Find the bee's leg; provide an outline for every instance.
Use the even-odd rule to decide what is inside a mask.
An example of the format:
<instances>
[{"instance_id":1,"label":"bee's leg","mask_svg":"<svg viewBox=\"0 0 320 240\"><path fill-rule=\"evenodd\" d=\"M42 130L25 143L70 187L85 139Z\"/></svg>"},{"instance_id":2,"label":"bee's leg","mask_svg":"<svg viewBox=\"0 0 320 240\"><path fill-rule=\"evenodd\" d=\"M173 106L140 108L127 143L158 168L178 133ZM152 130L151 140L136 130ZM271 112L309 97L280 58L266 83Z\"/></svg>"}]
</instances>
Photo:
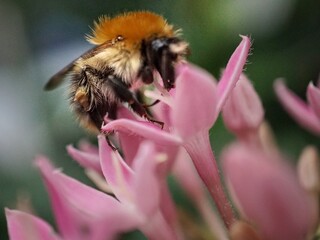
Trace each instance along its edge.
<instances>
[{"instance_id":1,"label":"bee's leg","mask_svg":"<svg viewBox=\"0 0 320 240\"><path fill-rule=\"evenodd\" d=\"M163 85L165 89L169 90L174 87L175 77L173 62L177 59L177 54L171 52L170 45L176 41L175 38L157 38L149 42L145 42L144 48L143 48L146 58L147 65L154 66L159 73L163 81Z\"/></svg>"},{"instance_id":2,"label":"bee's leg","mask_svg":"<svg viewBox=\"0 0 320 240\"><path fill-rule=\"evenodd\" d=\"M117 104L107 104L101 103L94 107L89 113L90 118L91 120L95 125L98 130L105 135L105 138L110 148L114 151L118 150L116 146L113 143L110 138L110 135L112 135L112 132L108 133L105 133L101 131L102 123L103 125L105 121L104 118L107 112L108 118L113 119L117 118L116 117L117 109Z\"/></svg>"},{"instance_id":3,"label":"bee's leg","mask_svg":"<svg viewBox=\"0 0 320 240\"><path fill-rule=\"evenodd\" d=\"M148 113L149 114L150 114L148 110L148 108L149 108L159 103L160 101L159 99L155 100L152 102L148 104L146 103L144 103L143 94L142 95L141 91L137 90L135 91L135 95L137 99L142 105L146 110Z\"/></svg>"},{"instance_id":4,"label":"bee's leg","mask_svg":"<svg viewBox=\"0 0 320 240\"><path fill-rule=\"evenodd\" d=\"M164 86L167 90L170 90L172 88L174 88L175 78L175 74L173 64L173 58L172 54L169 50L168 48L163 49L160 59L161 58L160 68L159 71L163 80Z\"/></svg>"},{"instance_id":5,"label":"bee's leg","mask_svg":"<svg viewBox=\"0 0 320 240\"><path fill-rule=\"evenodd\" d=\"M95 77L101 79L105 79L105 78L113 73L113 71L111 68L107 68L102 71L98 70L95 68L89 65L85 65L82 67L81 74L83 81L79 83L83 84L81 85L86 84L90 78L91 77Z\"/></svg>"},{"instance_id":6,"label":"bee's leg","mask_svg":"<svg viewBox=\"0 0 320 240\"><path fill-rule=\"evenodd\" d=\"M101 131L101 128L104 121L102 115L96 110L98 109L94 109L94 110L89 112L89 115L91 120L100 133L103 133L105 136L105 138L110 148L114 151L118 150L117 149L111 141L109 137L112 133L105 133Z\"/></svg>"},{"instance_id":7,"label":"bee's leg","mask_svg":"<svg viewBox=\"0 0 320 240\"><path fill-rule=\"evenodd\" d=\"M112 104L108 104L107 116L105 113L108 119L112 120L116 119L117 113L117 109L118 107L116 103ZM118 150L117 148L111 140L109 136L110 136L114 133L112 132L108 133L103 133L105 134L108 145L112 148L113 151ZM106 124L105 120L103 120L103 124Z\"/></svg>"},{"instance_id":8,"label":"bee's leg","mask_svg":"<svg viewBox=\"0 0 320 240\"><path fill-rule=\"evenodd\" d=\"M114 151L118 151L118 148L115 146L114 145L110 139L110 137L109 139L110 134L105 134L105 138L109 147Z\"/></svg>"},{"instance_id":9,"label":"bee's leg","mask_svg":"<svg viewBox=\"0 0 320 240\"><path fill-rule=\"evenodd\" d=\"M161 101L158 99L149 104L143 104L144 109L145 108L148 108L153 106L159 103Z\"/></svg>"},{"instance_id":10,"label":"bee's leg","mask_svg":"<svg viewBox=\"0 0 320 240\"><path fill-rule=\"evenodd\" d=\"M153 55L152 57L153 52L149 50L150 48L146 41L143 40L141 46L141 55L144 56L143 62L142 63L142 67L139 72L138 75L138 77L140 77L143 83L147 84L151 84L154 80L154 78L153 74L154 68L152 60L153 60Z\"/></svg>"},{"instance_id":11,"label":"bee's leg","mask_svg":"<svg viewBox=\"0 0 320 240\"><path fill-rule=\"evenodd\" d=\"M110 70L108 69L103 72L96 69L88 65L84 65L81 72L76 80L80 83L81 86L86 86L88 90L86 94L88 107L83 108L83 111L88 114L91 121L94 125L98 131L102 133L101 128L104 122L104 118L107 114L108 119L116 119L117 113L117 103L115 102L107 101L107 98L100 101L92 102L92 99L95 99L97 96L100 97L99 89L96 88L90 81L97 79L104 79L105 75L110 73ZM117 149L112 142L109 136L113 133L104 133L107 142L111 149L115 151Z\"/></svg>"},{"instance_id":12,"label":"bee's leg","mask_svg":"<svg viewBox=\"0 0 320 240\"><path fill-rule=\"evenodd\" d=\"M128 88L121 80L122 79L117 78L114 76L109 76L108 81L108 85L109 83L111 88L112 87L116 94L120 99L121 101L126 102L129 104L133 111L137 113L140 116L146 118L148 121L159 124L163 129L164 122L158 121L150 117L147 112L144 106L135 98L133 94Z\"/></svg>"},{"instance_id":13,"label":"bee's leg","mask_svg":"<svg viewBox=\"0 0 320 240\"><path fill-rule=\"evenodd\" d=\"M148 115L146 110L144 106L139 103L139 102L135 100L136 101L129 103L131 102L127 102L131 105L130 106L133 110L134 111L142 117L146 118L149 121L153 123L159 124L162 130L164 126L164 123L160 121L156 120L152 118Z\"/></svg>"}]
</instances>

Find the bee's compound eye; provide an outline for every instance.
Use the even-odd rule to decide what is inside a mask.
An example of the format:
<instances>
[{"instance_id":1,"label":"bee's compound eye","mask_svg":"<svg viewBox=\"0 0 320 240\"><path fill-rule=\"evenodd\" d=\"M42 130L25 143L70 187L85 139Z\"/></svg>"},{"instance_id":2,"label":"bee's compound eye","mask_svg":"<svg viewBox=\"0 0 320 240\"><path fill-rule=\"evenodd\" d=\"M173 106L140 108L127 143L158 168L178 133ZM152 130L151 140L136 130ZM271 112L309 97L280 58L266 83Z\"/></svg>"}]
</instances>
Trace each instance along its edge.
<instances>
[{"instance_id":1,"label":"bee's compound eye","mask_svg":"<svg viewBox=\"0 0 320 240\"><path fill-rule=\"evenodd\" d=\"M123 41L124 39L125 38L121 35L119 35L116 37L116 41Z\"/></svg>"}]
</instances>

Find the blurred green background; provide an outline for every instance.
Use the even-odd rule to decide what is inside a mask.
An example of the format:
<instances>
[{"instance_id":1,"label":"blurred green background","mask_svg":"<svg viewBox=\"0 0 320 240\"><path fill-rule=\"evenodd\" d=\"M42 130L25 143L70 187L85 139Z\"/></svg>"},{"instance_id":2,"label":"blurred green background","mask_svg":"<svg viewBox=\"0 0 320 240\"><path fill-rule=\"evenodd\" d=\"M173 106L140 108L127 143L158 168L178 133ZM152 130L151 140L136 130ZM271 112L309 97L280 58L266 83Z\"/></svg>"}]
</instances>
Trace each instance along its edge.
<instances>
[{"instance_id":1,"label":"blurred green background","mask_svg":"<svg viewBox=\"0 0 320 240\"><path fill-rule=\"evenodd\" d=\"M15 208L17 197L23 195L30 196L34 209L39 216L53 223L49 200L42 184L39 174L31 162L37 154L45 154L51 158L57 167L63 168L66 173L87 182L81 168L68 157L64 146L71 143L77 144L78 140L87 136L76 124L69 110L66 93L66 85L52 92L43 92L42 87L50 76L90 47L84 38L84 34L89 33L93 21L103 14L112 15L131 10L150 10L163 15L171 23L183 29L184 37L190 43L192 52L190 60L211 72L217 77L235 48L241 40L239 34L250 35L253 40L253 49L246 68L246 73L252 81L264 104L267 119L271 124L281 147L293 160L297 158L304 145L313 144L319 147L319 139L301 128L285 113L277 101L272 88L274 80L279 77L284 77L290 88L304 98L308 81L317 81L320 71L320 0L314 0L178 0L174 1L164 0L54 0L0 0L0 178L0 207ZM211 135L214 151L218 155L223 147L234 138L224 128L220 119L212 130ZM0 239L7 239L6 223L3 210L0 215Z\"/></svg>"}]
</instances>

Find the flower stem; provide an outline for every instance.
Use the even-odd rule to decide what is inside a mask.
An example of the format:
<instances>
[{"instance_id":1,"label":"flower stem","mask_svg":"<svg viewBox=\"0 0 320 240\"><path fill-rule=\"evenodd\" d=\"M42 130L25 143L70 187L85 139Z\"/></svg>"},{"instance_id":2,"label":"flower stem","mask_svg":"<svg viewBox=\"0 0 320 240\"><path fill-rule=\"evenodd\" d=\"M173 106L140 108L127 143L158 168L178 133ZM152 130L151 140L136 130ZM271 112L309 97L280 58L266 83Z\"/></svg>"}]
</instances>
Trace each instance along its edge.
<instances>
[{"instance_id":1,"label":"flower stem","mask_svg":"<svg viewBox=\"0 0 320 240\"><path fill-rule=\"evenodd\" d=\"M224 191L220 178L219 170L213 153L211 149L208 132L201 132L189 139L184 143L184 147L189 154L194 164L199 175L206 186L215 203L218 210L227 228L229 229L231 225L235 220L235 216L230 203Z\"/></svg>"}]
</instances>

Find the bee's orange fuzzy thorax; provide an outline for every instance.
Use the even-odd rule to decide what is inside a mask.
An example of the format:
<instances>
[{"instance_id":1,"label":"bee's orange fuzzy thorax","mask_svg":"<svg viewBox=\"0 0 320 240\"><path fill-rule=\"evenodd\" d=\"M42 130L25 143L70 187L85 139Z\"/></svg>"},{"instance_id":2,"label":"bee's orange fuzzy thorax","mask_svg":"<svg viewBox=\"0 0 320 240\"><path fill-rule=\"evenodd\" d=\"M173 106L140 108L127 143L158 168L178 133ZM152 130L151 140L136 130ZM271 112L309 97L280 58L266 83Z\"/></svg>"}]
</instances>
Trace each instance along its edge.
<instances>
[{"instance_id":1,"label":"bee's orange fuzzy thorax","mask_svg":"<svg viewBox=\"0 0 320 240\"><path fill-rule=\"evenodd\" d=\"M174 33L173 26L168 24L165 19L161 16L150 12L144 11L139 12L133 12L125 13L121 15L111 18L104 16L100 18L98 22L95 22L93 30L93 35L88 37L88 41L94 44L98 45L114 39L119 35L123 36L125 40L133 43L138 42L149 37L154 36L162 36L171 37Z\"/></svg>"}]
</instances>

